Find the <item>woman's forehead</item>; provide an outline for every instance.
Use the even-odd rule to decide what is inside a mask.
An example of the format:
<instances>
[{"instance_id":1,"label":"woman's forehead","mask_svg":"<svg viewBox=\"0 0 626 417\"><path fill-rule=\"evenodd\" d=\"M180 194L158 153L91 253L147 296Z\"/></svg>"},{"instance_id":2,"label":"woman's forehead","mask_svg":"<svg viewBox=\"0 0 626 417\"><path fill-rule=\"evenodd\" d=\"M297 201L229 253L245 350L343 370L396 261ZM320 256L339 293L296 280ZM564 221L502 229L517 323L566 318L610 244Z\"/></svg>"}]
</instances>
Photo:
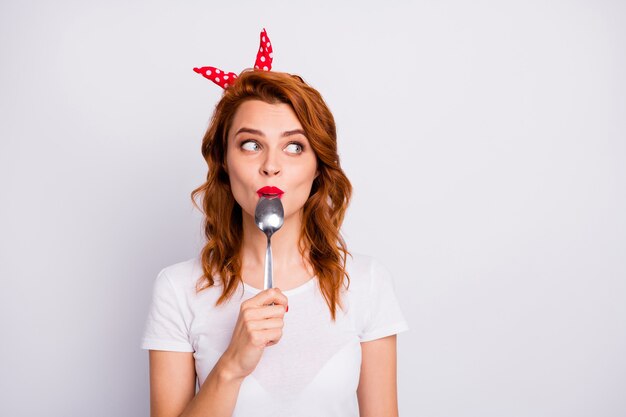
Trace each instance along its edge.
<instances>
[{"instance_id":1,"label":"woman's forehead","mask_svg":"<svg viewBox=\"0 0 626 417\"><path fill-rule=\"evenodd\" d=\"M285 103L280 103L270 104L260 100L248 100L241 104L235 113L231 126L230 134L234 135L242 129L249 129L259 131L265 134L269 134L282 133L286 131L301 130L302 126L291 106Z\"/></svg>"}]
</instances>

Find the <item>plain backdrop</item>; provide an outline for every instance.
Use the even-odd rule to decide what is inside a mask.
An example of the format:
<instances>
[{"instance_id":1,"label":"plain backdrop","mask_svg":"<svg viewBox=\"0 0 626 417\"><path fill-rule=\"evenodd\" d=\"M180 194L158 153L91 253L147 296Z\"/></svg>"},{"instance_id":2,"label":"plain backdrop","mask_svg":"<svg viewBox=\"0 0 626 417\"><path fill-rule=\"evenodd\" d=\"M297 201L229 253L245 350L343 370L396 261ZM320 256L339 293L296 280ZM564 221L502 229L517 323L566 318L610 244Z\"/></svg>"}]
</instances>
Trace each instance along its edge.
<instances>
[{"instance_id":1,"label":"plain backdrop","mask_svg":"<svg viewBox=\"0 0 626 417\"><path fill-rule=\"evenodd\" d=\"M253 65L260 31L265 26L274 46L274 70L299 74L322 93L337 121L341 162L356 191L343 229L351 251L375 256L392 271L398 297L411 329L398 337L399 406L401 416L438 417L623 417L626 413L626 121L626 4L621 1L354 1L350 2L236 1L0 1L0 416L149 416L148 352L138 348L157 272L165 266L197 256L202 244L201 215L191 204L190 192L203 182L207 169L200 153L201 139L222 90L191 70L196 66L213 65L235 73Z\"/></svg>"}]
</instances>

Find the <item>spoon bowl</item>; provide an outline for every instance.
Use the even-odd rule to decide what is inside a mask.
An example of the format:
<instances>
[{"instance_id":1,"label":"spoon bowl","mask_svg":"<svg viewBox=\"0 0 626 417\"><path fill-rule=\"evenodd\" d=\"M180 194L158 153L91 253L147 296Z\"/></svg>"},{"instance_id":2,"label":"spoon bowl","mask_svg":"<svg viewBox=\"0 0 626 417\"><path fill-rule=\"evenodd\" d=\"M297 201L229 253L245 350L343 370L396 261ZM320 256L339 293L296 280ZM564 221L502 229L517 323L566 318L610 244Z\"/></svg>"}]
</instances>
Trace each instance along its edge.
<instances>
[{"instance_id":1,"label":"spoon bowl","mask_svg":"<svg viewBox=\"0 0 626 417\"><path fill-rule=\"evenodd\" d=\"M284 221L284 209L281 201L279 197L269 198L262 196L258 202L255 211L255 222L258 228L267 235L268 239L278 230L280 229Z\"/></svg>"}]
</instances>

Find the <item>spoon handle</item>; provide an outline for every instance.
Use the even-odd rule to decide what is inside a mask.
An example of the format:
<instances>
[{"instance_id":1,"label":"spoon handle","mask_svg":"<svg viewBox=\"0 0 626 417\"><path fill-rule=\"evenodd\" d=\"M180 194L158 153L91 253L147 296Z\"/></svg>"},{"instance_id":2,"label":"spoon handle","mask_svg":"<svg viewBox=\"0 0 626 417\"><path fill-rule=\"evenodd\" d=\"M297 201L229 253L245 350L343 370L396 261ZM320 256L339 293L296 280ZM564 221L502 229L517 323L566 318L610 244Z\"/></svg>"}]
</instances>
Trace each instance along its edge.
<instances>
[{"instance_id":1,"label":"spoon handle","mask_svg":"<svg viewBox=\"0 0 626 417\"><path fill-rule=\"evenodd\" d=\"M272 278L272 258L271 243L269 235L267 238L267 246L265 258L264 284L264 290L268 289L273 287Z\"/></svg>"}]
</instances>

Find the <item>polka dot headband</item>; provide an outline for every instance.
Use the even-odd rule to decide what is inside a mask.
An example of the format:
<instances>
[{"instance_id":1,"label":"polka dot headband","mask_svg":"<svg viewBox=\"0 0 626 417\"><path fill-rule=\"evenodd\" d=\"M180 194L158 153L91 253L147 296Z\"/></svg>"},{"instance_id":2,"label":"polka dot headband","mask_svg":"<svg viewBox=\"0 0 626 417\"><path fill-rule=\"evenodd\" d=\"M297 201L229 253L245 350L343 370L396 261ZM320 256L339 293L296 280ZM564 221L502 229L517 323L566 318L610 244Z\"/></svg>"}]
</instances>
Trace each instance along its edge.
<instances>
[{"instance_id":1,"label":"polka dot headband","mask_svg":"<svg viewBox=\"0 0 626 417\"><path fill-rule=\"evenodd\" d=\"M270 71L273 59L273 49L270 41L265 29L263 29L260 34L260 44L254 67L257 70ZM197 73L202 75L216 84L225 89L236 80L237 76L234 72L225 72L215 67L209 66L196 68L192 69Z\"/></svg>"}]
</instances>

